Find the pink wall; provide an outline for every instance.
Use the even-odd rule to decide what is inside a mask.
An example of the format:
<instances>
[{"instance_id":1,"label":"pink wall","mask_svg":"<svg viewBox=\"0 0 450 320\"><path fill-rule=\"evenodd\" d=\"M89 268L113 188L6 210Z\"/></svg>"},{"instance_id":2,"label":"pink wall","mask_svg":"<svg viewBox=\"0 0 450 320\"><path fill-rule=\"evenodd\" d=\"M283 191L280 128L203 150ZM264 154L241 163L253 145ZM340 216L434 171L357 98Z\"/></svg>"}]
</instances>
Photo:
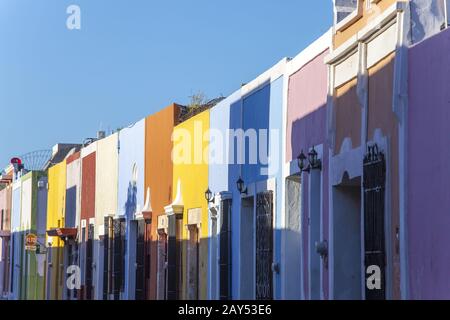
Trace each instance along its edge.
<instances>
[{"instance_id":1,"label":"pink wall","mask_svg":"<svg viewBox=\"0 0 450 320\"><path fill-rule=\"evenodd\" d=\"M408 196L407 210L410 298L415 299L450 299L450 224L450 54L450 29L411 48L409 52L409 114L408 155Z\"/></svg>"},{"instance_id":2,"label":"pink wall","mask_svg":"<svg viewBox=\"0 0 450 320\"><path fill-rule=\"evenodd\" d=\"M326 144L326 119L327 83L327 67L324 62L324 57L328 54L328 50L319 55L291 76L289 80L287 120L287 144L286 153L287 161L291 161L297 158L302 149L307 153L310 147L322 144L324 145L323 166L323 229L324 239L328 240L328 147ZM309 237L307 223L302 224L303 257L304 270L308 270L308 243ZM303 183L303 194L302 203L304 207L302 220L305 221L309 215L308 210L308 175L305 173ZM323 284L324 298L328 300L328 270L324 268L323 279ZM304 273L304 291L308 299L309 284L307 272Z\"/></svg>"},{"instance_id":3,"label":"pink wall","mask_svg":"<svg viewBox=\"0 0 450 320\"><path fill-rule=\"evenodd\" d=\"M327 67L324 62L324 58L328 54L328 50L318 56L290 77L289 82L287 122L287 143L286 156L287 162L295 159L303 147L323 143L326 131L326 113L327 87Z\"/></svg>"}]
</instances>

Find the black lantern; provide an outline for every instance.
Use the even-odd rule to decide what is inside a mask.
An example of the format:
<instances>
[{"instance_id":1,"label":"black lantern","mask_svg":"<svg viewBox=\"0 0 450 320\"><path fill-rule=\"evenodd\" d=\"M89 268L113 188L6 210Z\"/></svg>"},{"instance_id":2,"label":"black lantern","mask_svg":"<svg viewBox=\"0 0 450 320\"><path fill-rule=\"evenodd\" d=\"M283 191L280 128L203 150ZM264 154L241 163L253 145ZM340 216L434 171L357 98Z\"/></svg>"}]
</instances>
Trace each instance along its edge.
<instances>
[{"instance_id":1,"label":"black lantern","mask_svg":"<svg viewBox=\"0 0 450 320\"><path fill-rule=\"evenodd\" d=\"M305 162L307 159L303 151L303 149L300 154L297 158L298 161L298 165L302 173L304 171L305 167Z\"/></svg>"},{"instance_id":2,"label":"black lantern","mask_svg":"<svg viewBox=\"0 0 450 320\"><path fill-rule=\"evenodd\" d=\"M205 198L208 203L212 203L214 202L214 198L212 193L210 189L208 188L205 192Z\"/></svg>"},{"instance_id":3,"label":"black lantern","mask_svg":"<svg viewBox=\"0 0 450 320\"><path fill-rule=\"evenodd\" d=\"M237 188L241 195L242 194L247 194L247 190L248 191L244 184L244 182L241 177L240 177L236 183L237 183Z\"/></svg>"},{"instance_id":4,"label":"black lantern","mask_svg":"<svg viewBox=\"0 0 450 320\"><path fill-rule=\"evenodd\" d=\"M308 154L308 159L302 150L300 154L297 159L298 161L298 165L300 169L301 172L305 172L309 173L312 170L321 170L322 168L321 162L318 158L318 154L314 147L313 147L309 153ZM307 159L309 163L307 167L306 166L306 161Z\"/></svg>"}]
</instances>

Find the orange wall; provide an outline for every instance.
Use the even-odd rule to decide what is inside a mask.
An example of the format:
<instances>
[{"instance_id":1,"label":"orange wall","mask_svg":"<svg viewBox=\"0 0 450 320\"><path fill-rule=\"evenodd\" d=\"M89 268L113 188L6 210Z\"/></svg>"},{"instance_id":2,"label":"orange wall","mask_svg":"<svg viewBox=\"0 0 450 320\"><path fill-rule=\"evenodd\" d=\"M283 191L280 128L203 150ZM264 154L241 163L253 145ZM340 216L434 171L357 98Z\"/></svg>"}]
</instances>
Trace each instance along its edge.
<instances>
[{"instance_id":1,"label":"orange wall","mask_svg":"<svg viewBox=\"0 0 450 320\"><path fill-rule=\"evenodd\" d=\"M150 282L146 282L149 287L147 299L156 299L157 254L157 242L158 236L157 232L158 216L165 214L164 207L168 205L172 202L172 194L173 168L171 156L173 144L171 140L174 127L178 118L179 112L179 107L174 104L146 118L145 161L145 196L149 187L151 191L151 203L153 212L152 223L147 230L151 233L147 238L147 243L151 243L150 250L151 258L150 263L151 267L150 272Z\"/></svg>"},{"instance_id":2,"label":"orange wall","mask_svg":"<svg viewBox=\"0 0 450 320\"><path fill-rule=\"evenodd\" d=\"M354 79L336 89L336 100L335 104L336 120L336 129L335 154L339 153L343 142L345 138L351 138L352 142L352 148L358 148L361 144L361 107L358 100L356 86L358 80Z\"/></svg>"},{"instance_id":3,"label":"orange wall","mask_svg":"<svg viewBox=\"0 0 450 320\"><path fill-rule=\"evenodd\" d=\"M400 299L400 267L399 244L396 234L396 230L399 226L399 157L398 128L396 116L392 109L394 68L395 54L391 54L382 60L376 65L369 69L369 84L368 107L368 139L373 141L375 129L381 129L383 135L389 137L389 149L390 153L387 159L390 170L391 188L391 227L391 243L395 244L393 252L393 263L394 271L393 282L393 299Z\"/></svg>"}]
</instances>

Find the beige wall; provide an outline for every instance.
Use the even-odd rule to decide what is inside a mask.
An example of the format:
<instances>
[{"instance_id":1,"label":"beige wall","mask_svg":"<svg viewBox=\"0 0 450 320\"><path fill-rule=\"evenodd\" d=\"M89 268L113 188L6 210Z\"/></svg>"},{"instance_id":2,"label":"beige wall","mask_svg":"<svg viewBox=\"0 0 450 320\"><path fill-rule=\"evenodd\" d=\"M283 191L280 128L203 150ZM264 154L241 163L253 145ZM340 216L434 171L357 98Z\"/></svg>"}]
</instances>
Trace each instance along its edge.
<instances>
[{"instance_id":1,"label":"beige wall","mask_svg":"<svg viewBox=\"0 0 450 320\"><path fill-rule=\"evenodd\" d=\"M118 152L117 148L118 142L118 135L117 133L97 142L96 165L96 196L95 200L96 204L95 213L96 225L95 238L98 239L99 233L98 226L104 225L104 217L107 215L115 215L117 212L117 205L118 201L117 197L118 187Z\"/></svg>"},{"instance_id":2,"label":"beige wall","mask_svg":"<svg viewBox=\"0 0 450 320\"><path fill-rule=\"evenodd\" d=\"M387 9L392 5L397 2L402 2L405 0L381 0L376 4L372 3L372 9L366 9L366 1L370 0L360 0L363 9L363 13L361 17L351 25L347 28L336 33L333 40L334 48L338 48L340 46L362 29L376 17L383 13Z\"/></svg>"}]
</instances>

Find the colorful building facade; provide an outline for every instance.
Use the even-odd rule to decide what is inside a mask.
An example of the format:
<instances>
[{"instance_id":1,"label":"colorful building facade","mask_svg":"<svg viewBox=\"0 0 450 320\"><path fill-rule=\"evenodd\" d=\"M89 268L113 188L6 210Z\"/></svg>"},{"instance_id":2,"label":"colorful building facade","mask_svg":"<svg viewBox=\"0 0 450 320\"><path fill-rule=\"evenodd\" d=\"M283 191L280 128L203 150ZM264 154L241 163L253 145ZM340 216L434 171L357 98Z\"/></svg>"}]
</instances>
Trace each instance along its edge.
<instances>
[{"instance_id":1,"label":"colorful building facade","mask_svg":"<svg viewBox=\"0 0 450 320\"><path fill-rule=\"evenodd\" d=\"M450 204L444 191L448 189L447 150L448 97L446 88L449 38L448 25L443 1L335 0L335 21L333 27L294 58L286 58L224 99L202 106L187 117L187 107L174 104L106 137L102 134L82 145L56 145L46 171L6 170L0 177L0 295L8 299L91 300L233 300L270 300L274 299L323 300L441 299L450 297L450 284L446 274L450 261L445 246L450 223L445 211ZM38 237L36 251L26 244L31 235ZM79 287L69 285L72 274L79 275ZM378 274L376 290L366 285Z\"/></svg>"},{"instance_id":2,"label":"colorful building facade","mask_svg":"<svg viewBox=\"0 0 450 320\"><path fill-rule=\"evenodd\" d=\"M319 255L316 250L316 243L325 243L329 242L328 223L328 180L329 176L328 153L328 147L326 133L327 111L326 113L328 71L323 58L328 54L331 43L331 32L328 32L312 44L288 63L286 75L288 79L285 150L286 156L284 190L284 226L282 251L284 255L282 271L283 275L282 292L284 299L307 299L316 300L328 298L328 267L326 257ZM302 153L308 155L312 150L316 150L321 166L301 173L298 163L298 156Z\"/></svg>"},{"instance_id":3,"label":"colorful building facade","mask_svg":"<svg viewBox=\"0 0 450 320\"><path fill-rule=\"evenodd\" d=\"M229 180L229 168L232 162L230 158L231 154L229 147L229 136L231 125L231 120L230 115L232 106L241 104L241 96L240 89L219 103L210 110L210 127L209 138L210 144L209 148L208 189L211 193L211 199L205 199L208 203L209 232L208 243L208 299L215 300L229 300L233 297L232 292L233 271L232 256L233 248L231 242L231 206L232 196L230 190L235 187L235 183Z\"/></svg>"},{"instance_id":4,"label":"colorful building facade","mask_svg":"<svg viewBox=\"0 0 450 320\"><path fill-rule=\"evenodd\" d=\"M136 283L136 278L141 277L144 272L144 266L136 259L143 256L143 248L140 244L144 242L143 238L145 226L145 222L142 215L145 203L144 195L145 175L145 119L142 119L131 126L121 130L119 133L119 138L118 205L117 220L114 226L114 241L117 241L114 246L115 262L114 270L116 285L115 283L114 292L115 296L120 295L121 299L132 300L143 290L144 282Z\"/></svg>"},{"instance_id":5,"label":"colorful building facade","mask_svg":"<svg viewBox=\"0 0 450 320\"><path fill-rule=\"evenodd\" d=\"M0 231L0 251L1 249L0 258L0 297L7 297L10 291L10 250L11 228L12 184L13 176L12 167L10 166L1 173L0 180Z\"/></svg>"},{"instance_id":6,"label":"colorful building facade","mask_svg":"<svg viewBox=\"0 0 450 320\"><path fill-rule=\"evenodd\" d=\"M288 59L284 59L276 65L245 86L241 87L241 103L233 104L230 111L230 127L235 133L231 140L235 142L229 151L233 151L232 164L229 168L229 184L232 197L231 211L232 257L232 265L236 266L233 272L232 293L234 299L279 299L281 295L281 276L280 271L281 247L281 218L283 161L282 142L285 79L284 75Z\"/></svg>"},{"instance_id":7,"label":"colorful building facade","mask_svg":"<svg viewBox=\"0 0 450 320\"><path fill-rule=\"evenodd\" d=\"M174 187L173 182L173 173L172 152L173 148L172 135L175 127L179 121L181 110L181 106L174 104L146 118L145 127L145 191L147 204L143 212L146 223L145 236L144 258L145 278L145 286L143 294L140 298L153 300L160 299L165 299L167 293L166 286L167 280L165 264L166 260L167 236L164 221L160 222L165 216L164 207L168 205L172 202L172 195Z\"/></svg>"},{"instance_id":8,"label":"colorful building facade","mask_svg":"<svg viewBox=\"0 0 450 320\"><path fill-rule=\"evenodd\" d=\"M95 246L94 246L96 223L95 219L96 207L96 160L97 142L94 142L81 149L81 206L79 238L80 248L80 264L83 276L81 283L82 299L93 300L95 295L96 290L95 283L96 283L95 274L96 259L99 255L94 252Z\"/></svg>"},{"instance_id":9,"label":"colorful building facade","mask_svg":"<svg viewBox=\"0 0 450 320\"><path fill-rule=\"evenodd\" d=\"M447 54L441 54L449 49L449 29L411 48L408 55L409 74L408 79L409 104L407 123L408 127L407 144L408 173L406 218L407 232L407 260L406 269L408 276L407 281L408 299L421 300L446 300L450 298L450 284L447 275L447 271L450 266L450 259L446 245L448 238L448 228L450 224L447 212L450 205L446 190L449 190L449 171L447 167L449 137L448 132L449 115L448 108L448 81L449 74L444 66L449 65L449 58Z\"/></svg>"},{"instance_id":10,"label":"colorful building facade","mask_svg":"<svg viewBox=\"0 0 450 320\"><path fill-rule=\"evenodd\" d=\"M96 280L95 285L95 300L108 300L109 296L113 293L112 282L107 281L112 277L112 259L108 260L110 249L112 249L112 239L106 236L109 232L108 228L113 227L111 222L118 213L118 160L119 134L115 133L105 138L97 141L96 164L95 203L95 230L94 251L97 263L96 262L95 276Z\"/></svg>"},{"instance_id":11,"label":"colorful building facade","mask_svg":"<svg viewBox=\"0 0 450 320\"><path fill-rule=\"evenodd\" d=\"M47 234L46 241L47 245L46 288L46 299L51 300L61 300L63 296L65 271L63 267L64 257L64 244L61 238L56 234L53 231L63 227L65 222L66 176L66 160L63 161L48 169L48 193L47 216Z\"/></svg>"},{"instance_id":12,"label":"colorful building facade","mask_svg":"<svg viewBox=\"0 0 450 320\"><path fill-rule=\"evenodd\" d=\"M209 109L176 126L173 133L174 148L172 153L173 167L173 203L165 207L168 223L168 236L167 271L168 275L167 286L167 297L170 301L174 299L191 300L203 300L207 298L208 251L208 211L207 204L204 198L204 194L208 187L208 152L209 138L208 134L210 118Z\"/></svg>"},{"instance_id":13,"label":"colorful building facade","mask_svg":"<svg viewBox=\"0 0 450 320\"><path fill-rule=\"evenodd\" d=\"M45 247L47 205L47 178L45 173L33 171L24 175L21 179L21 211L20 226L18 232L22 237L22 245L20 249L22 258L21 268L20 291L18 298L22 300L42 300L45 296L45 255L40 249ZM37 237L37 246L33 248L26 248L26 240L28 236L33 236Z\"/></svg>"}]
</instances>

